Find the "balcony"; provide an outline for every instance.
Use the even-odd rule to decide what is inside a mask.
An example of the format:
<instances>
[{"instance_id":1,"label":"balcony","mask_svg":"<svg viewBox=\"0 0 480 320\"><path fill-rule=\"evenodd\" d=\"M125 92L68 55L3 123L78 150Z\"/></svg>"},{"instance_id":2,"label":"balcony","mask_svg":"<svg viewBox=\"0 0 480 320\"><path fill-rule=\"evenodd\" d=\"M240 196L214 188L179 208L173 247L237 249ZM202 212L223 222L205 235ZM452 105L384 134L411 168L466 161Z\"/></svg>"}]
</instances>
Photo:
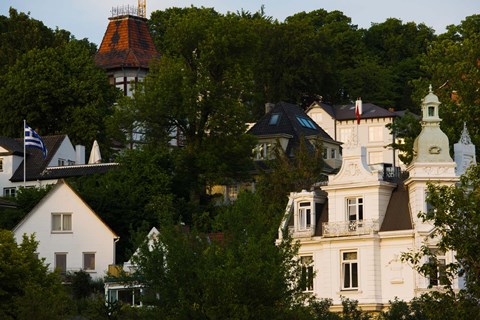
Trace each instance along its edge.
<instances>
[{"instance_id":1,"label":"balcony","mask_svg":"<svg viewBox=\"0 0 480 320\"><path fill-rule=\"evenodd\" d=\"M346 236L363 235L368 234L379 231L379 223L377 219L373 219L371 220L345 221L327 222L322 224L323 234L324 237L339 237Z\"/></svg>"}]
</instances>

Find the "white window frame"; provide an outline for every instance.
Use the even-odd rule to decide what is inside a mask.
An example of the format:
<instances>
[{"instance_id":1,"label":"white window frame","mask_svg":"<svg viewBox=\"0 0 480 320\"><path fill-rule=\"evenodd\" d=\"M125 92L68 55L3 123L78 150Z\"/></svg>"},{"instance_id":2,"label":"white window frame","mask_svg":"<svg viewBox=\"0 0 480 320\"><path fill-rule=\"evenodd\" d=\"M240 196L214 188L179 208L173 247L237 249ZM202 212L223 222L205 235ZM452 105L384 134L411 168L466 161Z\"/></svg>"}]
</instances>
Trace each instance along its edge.
<instances>
[{"instance_id":1,"label":"white window frame","mask_svg":"<svg viewBox=\"0 0 480 320\"><path fill-rule=\"evenodd\" d=\"M434 263L436 266L436 274L434 278L432 278L432 273L428 275L428 283L429 287L436 288L442 287L446 285L447 283L445 282L446 272L447 258L445 253L437 249L429 249L435 254L436 260L436 261L432 259L428 262L430 263Z\"/></svg>"},{"instance_id":2,"label":"white window frame","mask_svg":"<svg viewBox=\"0 0 480 320\"><path fill-rule=\"evenodd\" d=\"M7 187L3 189L3 196L6 197L15 197L16 195L16 187Z\"/></svg>"},{"instance_id":3,"label":"white window frame","mask_svg":"<svg viewBox=\"0 0 480 320\"><path fill-rule=\"evenodd\" d=\"M352 290L359 290L359 282L360 278L358 252L358 250L346 250L340 252L341 266L341 290L347 291Z\"/></svg>"},{"instance_id":4,"label":"white window frame","mask_svg":"<svg viewBox=\"0 0 480 320\"><path fill-rule=\"evenodd\" d=\"M313 213L312 203L309 201L301 201L297 203L298 219L298 230L302 231L303 230L307 230L311 228L312 226L312 211Z\"/></svg>"},{"instance_id":5,"label":"white window frame","mask_svg":"<svg viewBox=\"0 0 480 320\"><path fill-rule=\"evenodd\" d=\"M384 126L369 126L368 129L368 136L369 142L381 142L384 140L383 135Z\"/></svg>"},{"instance_id":6,"label":"white window frame","mask_svg":"<svg viewBox=\"0 0 480 320\"><path fill-rule=\"evenodd\" d=\"M272 158L273 143L258 143L254 150L254 159L257 160L267 160Z\"/></svg>"},{"instance_id":7,"label":"white window frame","mask_svg":"<svg viewBox=\"0 0 480 320\"><path fill-rule=\"evenodd\" d=\"M350 197L346 198L346 219L349 221L360 221L364 220L364 203L363 198L362 196L359 196L355 197Z\"/></svg>"},{"instance_id":8,"label":"white window frame","mask_svg":"<svg viewBox=\"0 0 480 320\"><path fill-rule=\"evenodd\" d=\"M305 256L300 256L301 270L301 278L304 283L302 283L302 290L305 292L310 292L314 291L314 263L313 256L311 255L303 255Z\"/></svg>"},{"instance_id":9,"label":"white window frame","mask_svg":"<svg viewBox=\"0 0 480 320\"><path fill-rule=\"evenodd\" d=\"M60 212L52 212L51 217L51 232L54 233L65 233L72 232L73 230L73 215L72 213ZM56 222L57 217L61 217L59 219L59 223ZM69 220L68 222L68 218L69 216Z\"/></svg>"},{"instance_id":10,"label":"white window frame","mask_svg":"<svg viewBox=\"0 0 480 320\"><path fill-rule=\"evenodd\" d=\"M96 267L96 256L95 252L83 252L82 256L82 260L83 270L86 271L90 272L95 271ZM88 264L89 260L87 256L93 256L93 268Z\"/></svg>"}]
</instances>

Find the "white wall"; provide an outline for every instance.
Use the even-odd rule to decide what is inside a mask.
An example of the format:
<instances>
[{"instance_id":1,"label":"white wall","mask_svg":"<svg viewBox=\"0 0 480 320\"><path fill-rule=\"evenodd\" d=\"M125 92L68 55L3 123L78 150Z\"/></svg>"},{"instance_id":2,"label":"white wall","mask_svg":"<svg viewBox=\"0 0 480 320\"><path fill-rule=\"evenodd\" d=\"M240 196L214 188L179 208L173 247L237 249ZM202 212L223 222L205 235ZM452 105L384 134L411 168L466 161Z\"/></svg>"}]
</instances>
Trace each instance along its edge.
<instances>
[{"instance_id":1,"label":"white wall","mask_svg":"<svg viewBox=\"0 0 480 320\"><path fill-rule=\"evenodd\" d=\"M14 230L17 241L21 241L22 235L35 233L36 239L39 243L38 249L39 257L44 258L46 263L50 265L50 269L53 271L55 252L63 252L67 253L67 271L77 271L83 268L83 252L95 252L95 270L90 273L93 278L104 277L109 265L114 263L114 235L88 208L66 185L61 185L60 188L55 187L54 192L47 195L48 198L41 202L27 219L18 229ZM51 228L51 216L52 212L61 212L72 213L72 232L60 233L52 233Z\"/></svg>"}]
</instances>

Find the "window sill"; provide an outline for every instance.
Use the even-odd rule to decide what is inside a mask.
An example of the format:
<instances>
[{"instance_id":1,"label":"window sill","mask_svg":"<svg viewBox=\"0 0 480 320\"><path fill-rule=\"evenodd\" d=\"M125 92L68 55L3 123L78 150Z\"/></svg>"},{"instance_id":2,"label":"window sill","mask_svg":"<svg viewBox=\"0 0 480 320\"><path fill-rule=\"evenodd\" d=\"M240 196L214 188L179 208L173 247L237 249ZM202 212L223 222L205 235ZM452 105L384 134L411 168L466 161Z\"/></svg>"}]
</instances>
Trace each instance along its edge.
<instances>
[{"instance_id":1,"label":"window sill","mask_svg":"<svg viewBox=\"0 0 480 320\"><path fill-rule=\"evenodd\" d=\"M51 234L73 234L73 231L51 231Z\"/></svg>"},{"instance_id":2,"label":"window sill","mask_svg":"<svg viewBox=\"0 0 480 320\"><path fill-rule=\"evenodd\" d=\"M358 289L343 289L335 293L338 295L350 295L361 294L364 292Z\"/></svg>"}]
</instances>

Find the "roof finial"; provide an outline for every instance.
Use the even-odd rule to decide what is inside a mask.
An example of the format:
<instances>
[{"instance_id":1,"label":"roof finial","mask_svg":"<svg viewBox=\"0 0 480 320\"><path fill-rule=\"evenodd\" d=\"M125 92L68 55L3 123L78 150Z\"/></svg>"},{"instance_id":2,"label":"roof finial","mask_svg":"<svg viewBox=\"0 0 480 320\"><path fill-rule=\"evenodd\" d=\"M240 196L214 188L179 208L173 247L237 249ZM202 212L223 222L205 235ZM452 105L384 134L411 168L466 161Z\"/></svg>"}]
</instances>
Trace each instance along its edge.
<instances>
[{"instance_id":1,"label":"roof finial","mask_svg":"<svg viewBox=\"0 0 480 320\"><path fill-rule=\"evenodd\" d=\"M432 86L430 83L429 88L429 93L433 93Z\"/></svg>"},{"instance_id":2,"label":"roof finial","mask_svg":"<svg viewBox=\"0 0 480 320\"><path fill-rule=\"evenodd\" d=\"M460 143L467 145L473 144L472 143L472 142L466 126L466 122L464 122L464 127L462 132L461 135L459 142Z\"/></svg>"}]
</instances>

